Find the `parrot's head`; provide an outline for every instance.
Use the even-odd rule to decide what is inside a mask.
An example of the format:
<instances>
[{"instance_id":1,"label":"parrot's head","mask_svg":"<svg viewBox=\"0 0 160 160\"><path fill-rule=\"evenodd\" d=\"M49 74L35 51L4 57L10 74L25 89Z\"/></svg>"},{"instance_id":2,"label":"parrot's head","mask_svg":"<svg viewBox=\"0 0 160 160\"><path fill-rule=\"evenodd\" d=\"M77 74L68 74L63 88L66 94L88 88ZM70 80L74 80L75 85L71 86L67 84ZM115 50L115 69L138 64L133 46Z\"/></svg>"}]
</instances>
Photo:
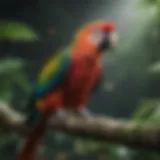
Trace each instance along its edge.
<instances>
[{"instance_id":1,"label":"parrot's head","mask_svg":"<svg viewBox=\"0 0 160 160\"><path fill-rule=\"evenodd\" d=\"M80 33L79 31L76 37L77 40L84 36L86 37L87 36L90 43L97 47L99 51L103 51L107 49L114 48L116 47L118 40L117 29L116 25L112 22L108 21L95 21L86 25L81 28Z\"/></svg>"},{"instance_id":2,"label":"parrot's head","mask_svg":"<svg viewBox=\"0 0 160 160\"><path fill-rule=\"evenodd\" d=\"M91 31L92 39L95 43L95 44L99 50L99 51L103 51L109 49L115 48L117 46L118 38L116 25L112 22L104 21L98 21L100 22L96 22L92 24L91 25L91 29L90 27Z\"/></svg>"},{"instance_id":3,"label":"parrot's head","mask_svg":"<svg viewBox=\"0 0 160 160\"><path fill-rule=\"evenodd\" d=\"M104 25L103 23L101 27L100 25L100 29L104 35L104 42L102 42L102 47L103 49L103 44L105 49L114 48L117 46L118 40L117 28L115 24L111 22L104 22Z\"/></svg>"}]
</instances>

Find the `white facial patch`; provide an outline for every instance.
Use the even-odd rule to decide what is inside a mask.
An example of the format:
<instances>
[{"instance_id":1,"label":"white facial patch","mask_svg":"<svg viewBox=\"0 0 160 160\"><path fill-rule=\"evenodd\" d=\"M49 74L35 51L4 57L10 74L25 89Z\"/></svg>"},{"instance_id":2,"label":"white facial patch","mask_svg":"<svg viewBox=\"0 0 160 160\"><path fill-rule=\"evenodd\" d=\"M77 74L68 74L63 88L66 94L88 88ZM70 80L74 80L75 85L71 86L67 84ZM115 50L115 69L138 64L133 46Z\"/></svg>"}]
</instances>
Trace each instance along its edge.
<instances>
[{"instance_id":1,"label":"white facial patch","mask_svg":"<svg viewBox=\"0 0 160 160\"><path fill-rule=\"evenodd\" d=\"M101 30L96 30L92 32L88 38L89 38L89 41L90 43L95 45L98 46L101 44L106 37L105 33Z\"/></svg>"},{"instance_id":2,"label":"white facial patch","mask_svg":"<svg viewBox=\"0 0 160 160\"><path fill-rule=\"evenodd\" d=\"M111 45L112 47L116 47L116 46L118 42L118 36L117 32L112 32L110 35L110 39Z\"/></svg>"}]
</instances>

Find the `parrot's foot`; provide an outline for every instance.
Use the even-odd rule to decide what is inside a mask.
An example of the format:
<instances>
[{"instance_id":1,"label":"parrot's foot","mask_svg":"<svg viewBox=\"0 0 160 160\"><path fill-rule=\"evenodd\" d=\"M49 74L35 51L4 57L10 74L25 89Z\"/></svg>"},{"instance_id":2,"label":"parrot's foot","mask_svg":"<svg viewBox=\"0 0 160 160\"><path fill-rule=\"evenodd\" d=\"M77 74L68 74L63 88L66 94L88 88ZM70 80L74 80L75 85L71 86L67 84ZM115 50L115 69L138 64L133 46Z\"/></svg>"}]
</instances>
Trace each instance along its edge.
<instances>
[{"instance_id":1,"label":"parrot's foot","mask_svg":"<svg viewBox=\"0 0 160 160\"><path fill-rule=\"evenodd\" d=\"M66 121L70 116L69 116L68 112L62 109L60 109L55 113L57 114L53 114L48 120L48 123L51 124L55 124Z\"/></svg>"},{"instance_id":2,"label":"parrot's foot","mask_svg":"<svg viewBox=\"0 0 160 160\"><path fill-rule=\"evenodd\" d=\"M93 113L89 110L87 108L83 108L80 112L79 110L78 116L79 115L85 118L92 118L93 117Z\"/></svg>"}]
</instances>

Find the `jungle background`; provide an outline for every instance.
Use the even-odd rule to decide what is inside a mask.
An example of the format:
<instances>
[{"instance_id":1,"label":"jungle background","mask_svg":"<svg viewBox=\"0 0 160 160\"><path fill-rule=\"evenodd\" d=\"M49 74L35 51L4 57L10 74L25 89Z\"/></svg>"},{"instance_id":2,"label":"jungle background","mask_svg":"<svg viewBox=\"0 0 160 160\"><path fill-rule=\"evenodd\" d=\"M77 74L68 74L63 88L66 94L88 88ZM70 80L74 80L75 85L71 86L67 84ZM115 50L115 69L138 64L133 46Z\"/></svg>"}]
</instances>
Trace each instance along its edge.
<instances>
[{"instance_id":1,"label":"jungle background","mask_svg":"<svg viewBox=\"0 0 160 160\"><path fill-rule=\"evenodd\" d=\"M46 59L60 49L64 49L69 44L71 39L77 28L84 24L97 19L107 19L115 21L119 29L120 41L117 49L106 55L104 69L104 81L100 89L91 95L88 106L91 111L97 114L101 114L115 118L124 119L128 119L132 121L142 120L144 124L160 124L160 47L160 0L98 0L87 0L83 1L63 0L45 0L25 1L16 0L12 1L6 0L1 0L0 3L0 99L9 104L19 111L26 112L25 104L26 104L34 81L37 74ZM46 138L45 143L40 152L40 159L52 159L63 160L82 159L121 160L159 160L160 156L158 152L142 149L135 149L122 145L118 145L110 143L96 141L79 137L73 137L64 133L49 131L48 135ZM0 159L7 160L15 160L22 142L22 137L19 133L5 132L1 129L0 136Z\"/></svg>"}]
</instances>

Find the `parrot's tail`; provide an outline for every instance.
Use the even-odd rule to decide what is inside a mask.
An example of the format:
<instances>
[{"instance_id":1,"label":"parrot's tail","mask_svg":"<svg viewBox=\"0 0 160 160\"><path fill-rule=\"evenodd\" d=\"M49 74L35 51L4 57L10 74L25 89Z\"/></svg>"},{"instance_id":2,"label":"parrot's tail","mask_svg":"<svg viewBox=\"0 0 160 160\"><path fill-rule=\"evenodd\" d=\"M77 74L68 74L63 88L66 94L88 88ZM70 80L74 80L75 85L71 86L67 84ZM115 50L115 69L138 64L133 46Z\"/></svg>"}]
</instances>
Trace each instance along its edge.
<instances>
[{"instance_id":1,"label":"parrot's tail","mask_svg":"<svg viewBox=\"0 0 160 160\"><path fill-rule=\"evenodd\" d=\"M36 159L36 155L38 151L40 143L41 143L41 139L42 140L45 133L46 123L41 121L42 122L38 124L37 127L34 128L29 135L24 145L24 147L21 152L17 160L34 160Z\"/></svg>"}]
</instances>

